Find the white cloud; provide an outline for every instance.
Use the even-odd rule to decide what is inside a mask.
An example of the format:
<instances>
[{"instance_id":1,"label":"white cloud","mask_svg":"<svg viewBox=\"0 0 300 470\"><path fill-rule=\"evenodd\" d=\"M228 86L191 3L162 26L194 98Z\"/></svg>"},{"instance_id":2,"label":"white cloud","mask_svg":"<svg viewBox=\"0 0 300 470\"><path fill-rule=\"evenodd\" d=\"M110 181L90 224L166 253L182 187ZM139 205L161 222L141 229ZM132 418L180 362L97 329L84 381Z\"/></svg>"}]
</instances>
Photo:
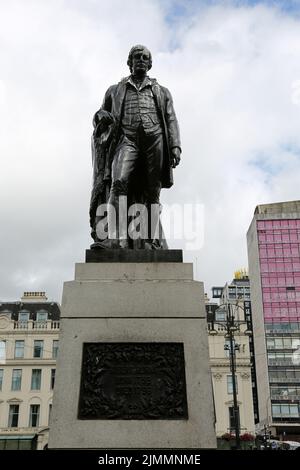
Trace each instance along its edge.
<instances>
[{"instance_id":1,"label":"white cloud","mask_svg":"<svg viewBox=\"0 0 300 470\"><path fill-rule=\"evenodd\" d=\"M1 298L18 298L23 290L35 288L45 290L54 298L59 298L63 280L72 279L74 262L83 260L84 250L89 244L88 210L91 174L90 140L92 116L102 100L106 88L128 73L126 62L129 48L136 43L145 43L153 52L153 68L149 74L171 89L182 132L183 160L175 175L175 187L163 193L162 200L170 203L194 201L205 205L205 244L198 253L186 253L185 259L198 259L197 274L207 285L223 284L230 279L236 268L247 264L245 235L256 204L298 198L300 136L299 131L300 105L295 101L296 85L300 79L300 20L284 14L272 7L238 8L229 5L203 8L192 17L172 25L165 21L165 3L157 1L75 1L12 0L1 5L0 32L0 72L1 238ZM171 42L178 46L170 50Z\"/></svg>"}]
</instances>

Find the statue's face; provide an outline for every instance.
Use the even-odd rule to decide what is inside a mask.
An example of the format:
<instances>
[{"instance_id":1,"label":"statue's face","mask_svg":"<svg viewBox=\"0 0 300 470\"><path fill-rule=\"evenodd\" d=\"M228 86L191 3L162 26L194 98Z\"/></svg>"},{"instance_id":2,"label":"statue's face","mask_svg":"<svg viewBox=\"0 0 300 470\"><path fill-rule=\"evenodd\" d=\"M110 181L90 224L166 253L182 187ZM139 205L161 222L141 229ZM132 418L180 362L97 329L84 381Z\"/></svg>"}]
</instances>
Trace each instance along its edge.
<instances>
[{"instance_id":1,"label":"statue's face","mask_svg":"<svg viewBox=\"0 0 300 470\"><path fill-rule=\"evenodd\" d=\"M139 49L135 50L132 56L132 72L134 75L137 74L145 73L148 71L149 67L150 59L150 55L149 51L145 48L143 49Z\"/></svg>"}]
</instances>

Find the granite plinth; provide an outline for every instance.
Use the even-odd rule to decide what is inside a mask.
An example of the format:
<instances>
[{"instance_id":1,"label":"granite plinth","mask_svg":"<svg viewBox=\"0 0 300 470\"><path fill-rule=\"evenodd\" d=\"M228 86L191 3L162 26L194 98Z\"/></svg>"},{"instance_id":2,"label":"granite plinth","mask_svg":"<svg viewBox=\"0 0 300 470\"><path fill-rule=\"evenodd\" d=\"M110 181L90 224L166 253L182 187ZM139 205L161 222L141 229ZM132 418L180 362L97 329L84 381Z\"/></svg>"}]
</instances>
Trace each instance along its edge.
<instances>
[{"instance_id":1,"label":"granite plinth","mask_svg":"<svg viewBox=\"0 0 300 470\"><path fill-rule=\"evenodd\" d=\"M134 263L130 262L110 263L78 263L75 272L75 280L65 283L63 292L59 350L49 440L49 449L175 449L216 448L211 379L208 352L207 327L203 283L193 280L192 265L187 263ZM175 346L182 349L184 373L180 371L180 362L174 362L172 354L160 353L160 348L168 350ZM151 344L155 345L156 356L148 351ZM186 395L187 409L183 409ZM83 394L80 402L80 389ZM89 354L84 356L85 349Z\"/></svg>"},{"instance_id":2,"label":"granite plinth","mask_svg":"<svg viewBox=\"0 0 300 470\"><path fill-rule=\"evenodd\" d=\"M138 250L130 249L109 249L94 248L86 250L86 263L157 263L164 263L173 262L182 263L183 259L182 250L156 250L136 249Z\"/></svg>"}]
</instances>

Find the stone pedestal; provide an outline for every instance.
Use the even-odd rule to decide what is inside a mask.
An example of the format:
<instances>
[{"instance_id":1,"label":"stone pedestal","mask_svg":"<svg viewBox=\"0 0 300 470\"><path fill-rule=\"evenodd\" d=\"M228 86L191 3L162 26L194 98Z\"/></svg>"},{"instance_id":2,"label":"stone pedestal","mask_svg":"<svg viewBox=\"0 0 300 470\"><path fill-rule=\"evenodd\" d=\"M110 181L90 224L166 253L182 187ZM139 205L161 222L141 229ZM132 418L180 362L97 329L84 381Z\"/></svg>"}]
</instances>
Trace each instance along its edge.
<instances>
[{"instance_id":1,"label":"stone pedestal","mask_svg":"<svg viewBox=\"0 0 300 470\"><path fill-rule=\"evenodd\" d=\"M203 284L193 280L192 265L180 262L94 262L76 264L75 280L64 284L60 336L60 341L49 442L49 449L84 449L211 448L216 446L214 427L211 381L209 364Z\"/></svg>"}]
</instances>

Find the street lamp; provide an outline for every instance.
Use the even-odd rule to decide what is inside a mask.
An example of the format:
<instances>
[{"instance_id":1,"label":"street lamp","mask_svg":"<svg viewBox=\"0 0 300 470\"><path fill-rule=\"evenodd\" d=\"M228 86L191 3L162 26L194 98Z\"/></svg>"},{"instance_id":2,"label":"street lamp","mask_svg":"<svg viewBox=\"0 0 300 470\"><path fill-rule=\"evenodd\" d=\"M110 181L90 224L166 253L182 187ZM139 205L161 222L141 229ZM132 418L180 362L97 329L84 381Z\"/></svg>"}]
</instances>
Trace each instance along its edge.
<instances>
[{"instance_id":1,"label":"street lamp","mask_svg":"<svg viewBox=\"0 0 300 470\"><path fill-rule=\"evenodd\" d=\"M268 428L268 426L264 425L264 447L265 449L268 448L268 444L270 447L270 442L271 432Z\"/></svg>"},{"instance_id":2,"label":"street lamp","mask_svg":"<svg viewBox=\"0 0 300 470\"><path fill-rule=\"evenodd\" d=\"M209 331L209 335L216 335L219 333L214 329L214 325L217 324L225 328L226 333L225 336L229 343L224 345L224 350L229 350L230 364L230 368L232 380L233 406L233 414L234 426L236 442L236 450L241 448L240 434L240 430L239 409L237 401L236 369L236 350L239 350L240 345L235 343L234 336L236 332L240 330L240 324L248 323L246 321L236 320L232 307L234 306L229 303L226 304L226 317L225 321L221 322L216 322L213 317L212 321L211 319L212 327ZM245 335L250 336L252 335L252 331L247 328L244 333ZM241 306L236 303L236 307L242 308L244 310ZM220 304L219 308L223 306Z\"/></svg>"}]
</instances>

